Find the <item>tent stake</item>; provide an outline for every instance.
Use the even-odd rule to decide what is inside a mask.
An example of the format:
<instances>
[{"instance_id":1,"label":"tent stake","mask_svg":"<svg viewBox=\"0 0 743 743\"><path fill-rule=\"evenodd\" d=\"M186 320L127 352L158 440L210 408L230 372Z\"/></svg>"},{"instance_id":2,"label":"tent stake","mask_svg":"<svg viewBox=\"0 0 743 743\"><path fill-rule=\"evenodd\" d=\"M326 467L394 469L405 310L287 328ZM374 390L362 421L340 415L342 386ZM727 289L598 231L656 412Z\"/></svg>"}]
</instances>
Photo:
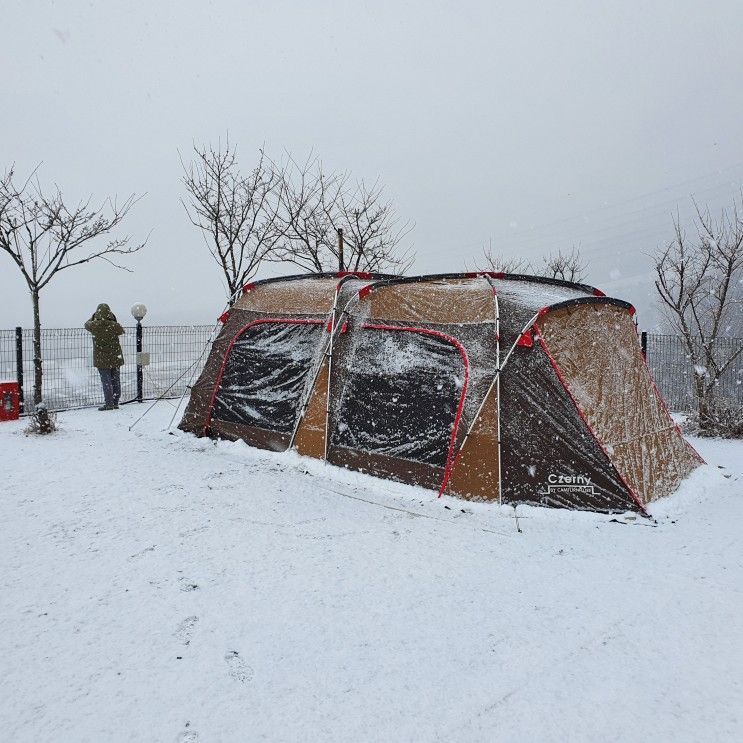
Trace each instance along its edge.
<instances>
[{"instance_id":1,"label":"tent stake","mask_svg":"<svg viewBox=\"0 0 743 743\"><path fill-rule=\"evenodd\" d=\"M517 512L516 505L516 504L513 505L514 513L514 517L516 525L517 531L518 533L522 533L522 529L521 529Z\"/></svg>"}]
</instances>

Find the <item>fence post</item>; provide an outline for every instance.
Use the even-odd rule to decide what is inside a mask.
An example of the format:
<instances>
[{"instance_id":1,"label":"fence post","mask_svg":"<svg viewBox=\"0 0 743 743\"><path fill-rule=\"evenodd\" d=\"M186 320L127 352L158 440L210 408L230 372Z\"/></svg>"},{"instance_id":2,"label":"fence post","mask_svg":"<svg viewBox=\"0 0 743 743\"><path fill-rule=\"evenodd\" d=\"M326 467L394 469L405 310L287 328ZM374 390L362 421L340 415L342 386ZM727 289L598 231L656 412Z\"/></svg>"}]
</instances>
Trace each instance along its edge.
<instances>
[{"instance_id":1,"label":"fence post","mask_svg":"<svg viewBox=\"0 0 743 743\"><path fill-rule=\"evenodd\" d=\"M642 330L641 335L641 349L643 357L647 360L647 332Z\"/></svg>"},{"instance_id":2,"label":"fence post","mask_svg":"<svg viewBox=\"0 0 743 743\"><path fill-rule=\"evenodd\" d=\"M24 391L23 387L24 383L23 374L23 346L22 327L15 327L15 334L16 358L16 364L17 380L19 388L19 407L21 412L24 412Z\"/></svg>"},{"instance_id":3,"label":"fence post","mask_svg":"<svg viewBox=\"0 0 743 743\"><path fill-rule=\"evenodd\" d=\"M143 368L140 362L143 348L142 340L143 332L141 318L137 318L136 333L136 347L137 357L136 380L137 389L136 398L139 403L143 402Z\"/></svg>"}]
</instances>

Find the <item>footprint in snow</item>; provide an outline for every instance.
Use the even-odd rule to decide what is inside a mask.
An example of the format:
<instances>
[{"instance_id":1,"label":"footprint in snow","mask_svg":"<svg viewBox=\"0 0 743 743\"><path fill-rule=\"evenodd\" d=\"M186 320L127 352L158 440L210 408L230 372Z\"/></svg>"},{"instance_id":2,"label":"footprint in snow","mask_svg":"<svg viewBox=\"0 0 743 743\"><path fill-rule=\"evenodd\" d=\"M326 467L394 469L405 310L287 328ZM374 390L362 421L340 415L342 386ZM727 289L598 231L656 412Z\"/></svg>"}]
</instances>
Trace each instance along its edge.
<instances>
[{"instance_id":1,"label":"footprint in snow","mask_svg":"<svg viewBox=\"0 0 743 743\"><path fill-rule=\"evenodd\" d=\"M186 592L194 591L199 589L199 585L189 580L182 576L179 580L180 590Z\"/></svg>"},{"instance_id":2,"label":"footprint in snow","mask_svg":"<svg viewBox=\"0 0 743 743\"><path fill-rule=\"evenodd\" d=\"M238 651L230 650L225 655L225 661L228 666L228 672L231 677L241 683L246 683L253 679L253 670L239 655Z\"/></svg>"},{"instance_id":3,"label":"footprint in snow","mask_svg":"<svg viewBox=\"0 0 743 743\"><path fill-rule=\"evenodd\" d=\"M199 737L197 732L188 729L181 732L177 738L177 743L196 743Z\"/></svg>"},{"instance_id":4,"label":"footprint in snow","mask_svg":"<svg viewBox=\"0 0 743 743\"><path fill-rule=\"evenodd\" d=\"M198 621L198 617L196 615L187 617L179 623L174 634L184 646L190 645L191 640L195 626Z\"/></svg>"},{"instance_id":5,"label":"footprint in snow","mask_svg":"<svg viewBox=\"0 0 743 743\"><path fill-rule=\"evenodd\" d=\"M129 560L130 561L134 560L146 554L146 553L155 551L157 545L152 545L147 547L140 551L134 554L130 555Z\"/></svg>"}]
</instances>

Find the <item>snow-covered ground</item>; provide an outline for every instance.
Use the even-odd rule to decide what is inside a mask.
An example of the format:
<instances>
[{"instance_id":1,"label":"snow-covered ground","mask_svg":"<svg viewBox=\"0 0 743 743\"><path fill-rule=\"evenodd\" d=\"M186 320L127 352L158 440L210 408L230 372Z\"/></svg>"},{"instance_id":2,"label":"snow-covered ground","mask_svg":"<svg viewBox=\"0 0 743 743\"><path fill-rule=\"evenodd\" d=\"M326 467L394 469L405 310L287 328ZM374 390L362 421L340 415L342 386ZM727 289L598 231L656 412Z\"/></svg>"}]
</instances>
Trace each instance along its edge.
<instances>
[{"instance_id":1,"label":"snow-covered ground","mask_svg":"<svg viewBox=\"0 0 743 743\"><path fill-rule=\"evenodd\" d=\"M162 402L131 431L127 430L144 405L115 412L79 411L60 415L61 432L45 439L23 435L24 423L0 423L2 537L0 541L0 739L8 741L712 741L741 739L743 730L743 442L693 441L710 464L695 473L677 495L653 507L656 523L584 513L522 508L475 505L299 459L165 431L173 406Z\"/></svg>"}]
</instances>

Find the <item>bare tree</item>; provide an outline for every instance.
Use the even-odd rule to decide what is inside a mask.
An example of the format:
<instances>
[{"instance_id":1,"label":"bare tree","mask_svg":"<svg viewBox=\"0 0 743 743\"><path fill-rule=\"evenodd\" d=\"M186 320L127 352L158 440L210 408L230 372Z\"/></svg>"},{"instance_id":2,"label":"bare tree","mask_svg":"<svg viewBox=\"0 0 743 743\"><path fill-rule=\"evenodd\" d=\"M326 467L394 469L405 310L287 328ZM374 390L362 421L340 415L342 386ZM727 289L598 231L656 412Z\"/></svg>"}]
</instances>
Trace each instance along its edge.
<instances>
[{"instance_id":1,"label":"bare tree","mask_svg":"<svg viewBox=\"0 0 743 743\"><path fill-rule=\"evenodd\" d=\"M542 258L540 265L534 265L527 258L508 256L493 252L491 243L488 247L483 249L483 256L478 266L479 270L508 273L536 274L571 282L581 283L585 278L587 266L582 259L579 248L572 248L569 253L565 253L561 250Z\"/></svg>"},{"instance_id":2,"label":"bare tree","mask_svg":"<svg viewBox=\"0 0 743 743\"><path fill-rule=\"evenodd\" d=\"M561 250L543 258L544 274L549 277L576 283L582 283L586 277L587 266L582 258L579 248L573 247L570 251L565 253Z\"/></svg>"},{"instance_id":3,"label":"bare tree","mask_svg":"<svg viewBox=\"0 0 743 743\"><path fill-rule=\"evenodd\" d=\"M338 201L333 223L336 230L343 229L344 243L344 266L338 268L354 271L392 271L403 273L411 264L413 259L409 250L399 250L400 243L412 228L409 222L401 223L394 209L392 202L384 199L383 189L377 182L369 189L363 182L359 182L353 191L341 191Z\"/></svg>"},{"instance_id":4,"label":"bare tree","mask_svg":"<svg viewBox=\"0 0 743 743\"><path fill-rule=\"evenodd\" d=\"M275 261L292 263L305 270L316 273L336 269L339 263L339 256L334 219L342 192L348 181L348 175L339 173L325 174L319 161L311 156L303 163L298 163L290 157L286 167L275 167L282 180L279 203L279 229L281 236L273 255Z\"/></svg>"},{"instance_id":5,"label":"bare tree","mask_svg":"<svg viewBox=\"0 0 743 743\"><path fill-rule=\"evenodd\" d=\"M740 322L743 299L743 224L737 204L729 211L723 211L719 219L713 219L707 209L703 210L696 204L696 236L688 240L677 216L674 222L675 238L654 255L655 285L670 324L681 337L687 355L693 365L699 428L704 433L715 429L715 394L720 378L740 354L743 348L733 349L717 342L721 337L732 334Z\"/></svg>"},{"instance_id":6,"label":"bare tree","mask_svg":"<svg viewBox=\"0 0 743 743\"><path fill-rule=\"evenodd\" d=\"M0 249L9 255L21 273L28 287L33 305L34 403L39 404L42 398L42 363L40 297L42 291L59 272L99 259L104 260L118 268L129 270L113 262L113 256L131 254L141 249L145 243L130 244L130 237L121 237L93 247L92 243L96 243L120 225L138 199L133 194L120 204L115 199L108 198L99 207L90 207L90 199L71 205L66 203L59 186L46 193L42 188L35 170L21 185L16 182L12 166L4 174L0 180Z\"/></svg>"},{"instance_id":7,"label":"bare tree","mask_svg":"<svg viewBox=\"0 0 743 743\"><path fill-rule=\"evenodd\" d=\"M282 184L281 176L261 151L258 163L249 176L244 177L239 170L236 148L231 146L228 138L223 148L221 141L216 147L193 145L193 160L187 167L182 160L183 173L182 181L188 193L188 199L182 202L191 223L200 229L210 252L222 271L227 287L228 296L232 299L237 292L256 272L260 264L272 251L280 234L277 222L277 214Z\"/></svg>"},{"instance_id":8,"label":"bare tree","mask_svg":"<svg viewBox=\"0 0 743 743\"><path fill-rule=\"evenodd\" d=\"M533 269L528 260L520 257L511 257L501 254L493 252L491 240L487 248L483 248L483 255L478 265L477 270L501 273L506 273L525 274L532 273Z\"/></svg>"},{"instance_id":9,"label":"bare tree","mask_svg":"<svg viewBox=\"0 0 743 743\"><path fill-rule=\"evenodd\" d=\"M317 272L341 270L364 271L405 270L412 261L409 251L402 250L399 245L412 228L409 222L401 223L391 202L384 199L383 189L377 182L370 188L360 181L354 187L347 173L326 173L318 159L311 156L302 164L290 158L288 166L281 169L283 184L280 209L281 239L273 256L274 260L291 263L310 271ZM344 250L341 256L337 234L342 229Z\"/></svg>"}]
</instances>

